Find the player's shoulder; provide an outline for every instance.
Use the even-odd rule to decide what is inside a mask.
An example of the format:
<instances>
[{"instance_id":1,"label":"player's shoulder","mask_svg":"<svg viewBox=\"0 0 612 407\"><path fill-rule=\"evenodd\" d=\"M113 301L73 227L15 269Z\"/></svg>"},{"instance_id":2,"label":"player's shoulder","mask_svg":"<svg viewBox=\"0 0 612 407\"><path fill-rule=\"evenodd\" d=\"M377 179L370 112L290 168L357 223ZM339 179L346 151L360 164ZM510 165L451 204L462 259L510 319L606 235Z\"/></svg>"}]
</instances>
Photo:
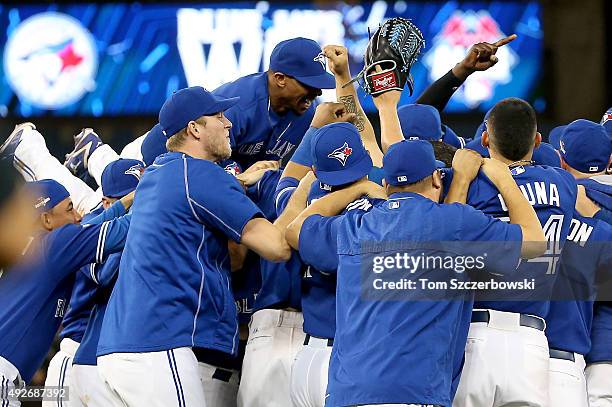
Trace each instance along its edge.
<instances>
[{"instance_id":1,"label":"player's shoulder","mask_svg":"<svg viewBox=\"0 0 612 407\"><path fill-rule=\"evenodd\" d=\"M235 97L239 95L240 99L236 105L228 110L235 111L247 111L260 103L267 103L268 96L266 72L247 75L230 82L222 85L213 91L214 95L225 97Z\"/></svg>"},{"instance_id":2,"label":"player's shoulder","mask_svg":"<svg viewBox=\"0 0 612 407\"><path fill-rule=\"evenodd\" d=\"M528 175L541 178L546 180L553 181L562 182L569 186L575 186L576 182L575 178L567 171L562 168L544 165L535 165L528 167L529 171Z\"/></svg>"}]
</instances>

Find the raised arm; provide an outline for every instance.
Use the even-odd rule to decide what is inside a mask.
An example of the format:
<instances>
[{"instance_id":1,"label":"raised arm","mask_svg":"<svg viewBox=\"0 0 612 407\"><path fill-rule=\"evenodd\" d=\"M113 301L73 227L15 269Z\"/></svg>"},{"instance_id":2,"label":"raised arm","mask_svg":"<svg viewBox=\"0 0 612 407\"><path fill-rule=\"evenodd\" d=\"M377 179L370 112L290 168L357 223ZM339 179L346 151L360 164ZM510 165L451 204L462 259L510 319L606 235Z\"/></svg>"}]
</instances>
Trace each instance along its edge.
<instances>
[{"instance_id":1,"label":"raised arm","mask_svg":"<svg viewBox=\"0 0 612 407\"><path fill-rule=\"evenodd\" d=\"M404 140L399 119L397 112L397 107L401 96L401 92L396 90L392 90L373 97L374 103L378 110L380 119L382 152L385 153L391 145Z\"/></svg>"},{"instance_id":2,"label":"raised arm","mask_svg":"<svg viewBox=\"0 0 612 407\"><path fill-rule=\"evenodd\" d=\"M507 165L500 161L493 159L484 159L484 163L482 169L485 175L491 180L498 190L507 206L510 219L510 223L516 224L520 226L522 231L522 238L521 257L529 259L541 256L546 250L547 242L539 220L533 208L521 192L511 174Z\"/></svg>"},{"instance_id":3,"label":"raised arm","mask_svg":"<svg viewBox=\"0 0 612 407\"><path fill-rule=\"evenodd\" d=\"M336 94L338 102L343 103L347 113L354 113L356 116L354 123L360 133L363 142L365 147L369 152L374 165L378 167L382 167L382 162L383 154L376 140L374 130L361 105L358 98L355 86L353 84L343 87L344 84L348 83L351 79L350 71L348 61L348 53L346 47L335 45L329 45L324 47L323 52L328 59L330 64L330 68L336 79Z\"/></svg>"}]
</instances>

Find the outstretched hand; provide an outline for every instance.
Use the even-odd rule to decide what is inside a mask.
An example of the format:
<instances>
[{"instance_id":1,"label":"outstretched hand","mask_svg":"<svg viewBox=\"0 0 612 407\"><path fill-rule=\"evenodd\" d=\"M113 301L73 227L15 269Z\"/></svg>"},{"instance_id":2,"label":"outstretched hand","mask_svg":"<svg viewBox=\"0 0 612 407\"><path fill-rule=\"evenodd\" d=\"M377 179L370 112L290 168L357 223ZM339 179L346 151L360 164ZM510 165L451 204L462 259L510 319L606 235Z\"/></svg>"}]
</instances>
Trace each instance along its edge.
<instances>
[{"instance_id":1,"label":"outstretched hand","mask_svg":"<svg viewBox=\"0 0 612 407\"><path fill-rule=\"evenodd\" d=\"M463 60L456 65L452 70L454 75L461 80L465 80L468 76L477 71L484 71L495 65L498 61L498 57L495 55L499 47L501 47L511 42L518 37L515 33L492 44L484 42L478 43L472 46Z\"/></svg>"}]
</instances>

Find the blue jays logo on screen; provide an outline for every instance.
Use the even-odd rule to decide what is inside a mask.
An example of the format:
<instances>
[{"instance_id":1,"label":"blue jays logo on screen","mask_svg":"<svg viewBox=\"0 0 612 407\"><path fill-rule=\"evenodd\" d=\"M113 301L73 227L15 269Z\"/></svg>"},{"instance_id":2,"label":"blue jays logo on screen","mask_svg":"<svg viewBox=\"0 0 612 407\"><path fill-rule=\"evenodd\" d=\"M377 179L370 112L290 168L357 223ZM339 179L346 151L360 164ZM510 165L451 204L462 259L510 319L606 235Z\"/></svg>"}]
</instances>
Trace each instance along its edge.
<instances>
[{"instance_id":1,"label":"blue jays logo on screen","mask_svg":"<svg viewBox=\"0 0 612 407\"><path fill-rule=\"evenodd\" d=\"M332 151L328 156L330 158L334 158L338 160L342 165L344 167L348 158L352 153L352 148L350 148L347 142L345 142L342 147L340 147Z\"/></svg>"},{"instance_id":2,"label":"blue jays logo on screen","mask_svg":"<svg viewBox=\"0 0 612 407\"><path fill-rule=\"evenodd\" d=\"M134 165L126 170L125 173L127 175L131 175L135 177L139 180L144 172L144 168L140 165Z\"/></svg>"},{"instance_id":3,"label":"blue jays logo on screen","mask_svg":"<svg viewBox=\"0 0 612 407\"><path fill-rule=\"evenodd\" d=\"M429 70L430 81L434 81L442 76L452 68L455 62L462 59L472 45L481 42L493 43L506 36L501 30L496 20L491 16L487 10L471 11L456 11L449 18L433 41L433 46L424 58L424 62ZM512 79L512 69L518 62L518 55L508 46L498 48L497 54L499 61L494 67L477 75L470 76L458 91L456 96L469 107L473 108L493 97L497 85L509 83Z\"/></svg>"},{"instance_id":4,"label":"blue jays logo on screen","mask_svg":"<svg viewBox=\"0 0 612 407\"><path fill-rule=\"evenodd\" d=\"M14 30L8 40L4 54L4 68L9 84L22 101L37 107L47 109L57 109L78 101L87 92L95 89L95 77L97 70L97 50L91 33L83 27L79 21L66 14L54 12L47 12L37 14L21 22Z\"/></svg>"}]
</instances>

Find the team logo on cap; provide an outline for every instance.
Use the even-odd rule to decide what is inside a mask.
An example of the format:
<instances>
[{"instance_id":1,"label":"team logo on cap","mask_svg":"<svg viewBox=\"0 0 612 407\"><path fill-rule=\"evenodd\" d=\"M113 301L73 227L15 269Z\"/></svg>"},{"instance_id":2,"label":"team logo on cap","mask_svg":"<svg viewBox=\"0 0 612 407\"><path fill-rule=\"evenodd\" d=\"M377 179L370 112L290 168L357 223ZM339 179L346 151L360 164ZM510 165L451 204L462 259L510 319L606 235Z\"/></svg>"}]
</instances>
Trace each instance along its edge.
<instances>
[{"instance_id":1,"label":"team logo on cap","mask_svg":"<svg viewBox=\"0 0 612 407\"><path fill-rule=\"evenodd\" d=\"M603 124L612 119L612 112L609 111L604 114L600 123L600 124L604 125Z\"/></svg>"},{"instance_id":2,"label":"team logo on cap","mask_svg":"<svg viewBox=\"0 0 612 407\"><path fill-rule=\"evenodd\" d=\"M22 101L42 109L58 109L76 102L87 92L95 88L95 78L98 64L97 57L98 53L93 36L78 20L66 14L55 12L45 12L34 15L17 25L8 39L4 53L4 69L9 84Z\"/></svg>"},{"instance_id":3,"label":"team logo on cap","mask_svg":"<svg viewBox=\"0 0 612 407\"><path fill-rule=\"evenodd\" d=\"M125 173L127 175L131 175L135 177L136 177L139 181L144 171L144 168L140 165L134 165L126 170Z\"/></svg>"},{"instance_id":4,"label":"team logo on cap","mask_svg":"<svg viewBox=\"0 0 612 407\"><path fill-rule=\"evenodd\" d=\"M313 61L319 62L324 70L325 68L326 70L327 60L323 52L320 52L318 55L313 58Z\"/></svg>"},{"instance_id":5,"label":"team logo on cap","mask_svg":"<svg viewBox=\"0 0 612 407\"><path fill-rule=\"evenodd\" d=\"M328 156L328 158L333 158L339 161L342 165L344 167L348 158L352 153L352 148L348 146L350 145L346 142L342 146L332 151Z\"/></svg>"},{"instance_id":6,"label":"team logo on cap","mask_svg":"<svg viewBox=\"0 0 612 407\"><path fill-rule=\"evenodd\" d=\"M564 147L564 142L562 141L560 141L560 151L564 154L566 154L565 145Z\"/></svg>"}]
</instances>

